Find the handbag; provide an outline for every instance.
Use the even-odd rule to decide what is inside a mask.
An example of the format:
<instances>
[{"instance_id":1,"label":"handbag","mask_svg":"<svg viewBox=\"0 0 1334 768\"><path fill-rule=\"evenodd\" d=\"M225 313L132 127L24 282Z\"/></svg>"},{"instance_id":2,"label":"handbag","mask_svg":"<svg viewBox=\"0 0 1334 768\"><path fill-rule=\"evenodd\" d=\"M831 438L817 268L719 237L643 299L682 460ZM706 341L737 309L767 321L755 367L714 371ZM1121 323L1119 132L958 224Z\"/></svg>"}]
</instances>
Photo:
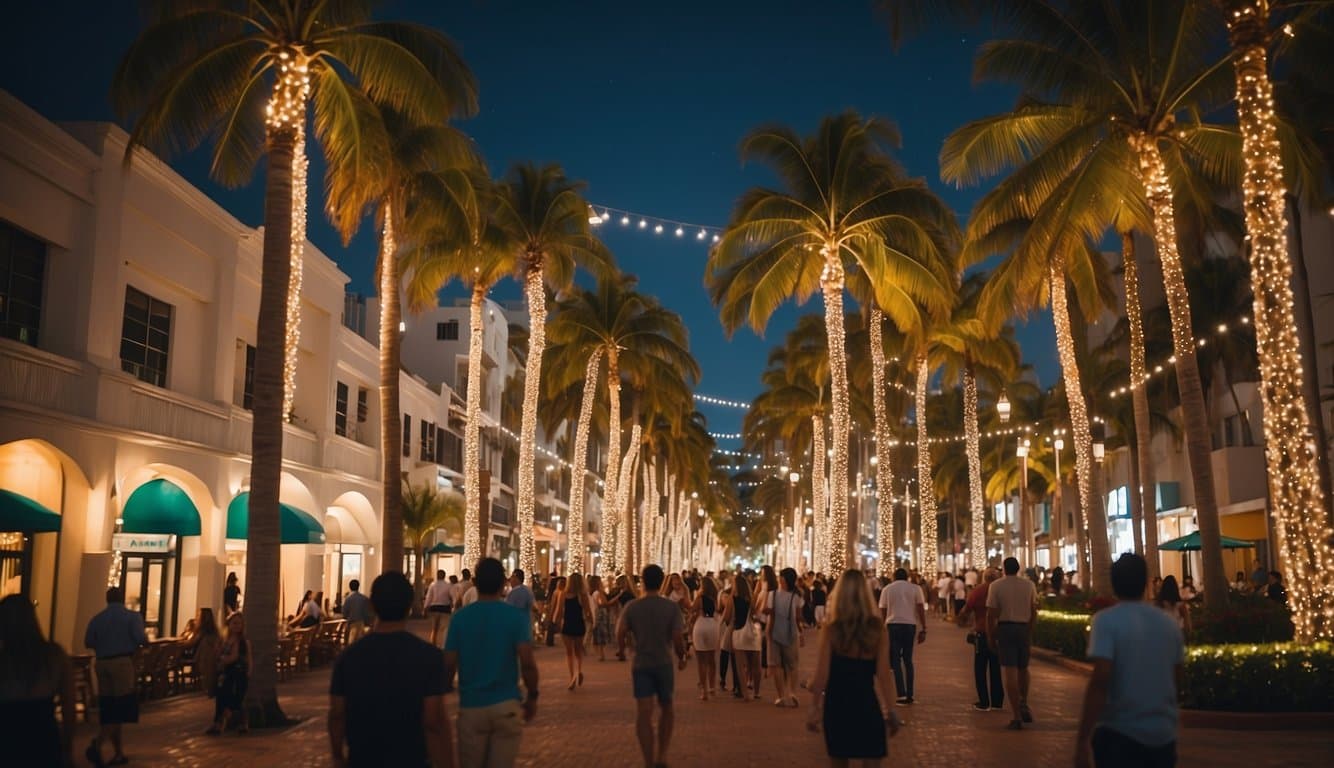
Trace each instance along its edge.
<instances>
[{"instance_id":1,"label":"handbag","mask_svg":"<svg viewBox=\"0 0 1334 768\"><path fill-rule=\"evenodd\" d=\"M747 621L743 628L734 630L733 639L735 650L744 651L761 651L762 637L759 624L753 621Z\"/></svg>"}]
</instances>

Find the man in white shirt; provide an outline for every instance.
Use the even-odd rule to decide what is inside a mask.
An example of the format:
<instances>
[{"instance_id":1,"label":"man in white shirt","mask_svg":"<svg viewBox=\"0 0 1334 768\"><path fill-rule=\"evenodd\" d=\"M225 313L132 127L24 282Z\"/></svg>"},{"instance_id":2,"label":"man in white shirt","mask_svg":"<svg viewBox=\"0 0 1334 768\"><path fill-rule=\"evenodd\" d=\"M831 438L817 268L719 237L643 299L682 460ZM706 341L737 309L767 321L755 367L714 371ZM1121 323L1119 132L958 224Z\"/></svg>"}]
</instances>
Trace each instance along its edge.
<instances>
[{"instance_id":1,"label":"man in white shirt","mask_svg":"<svg viewBox=\"0 0 1334 768\"><path fill-rule=\"evenodd\" d=\"M880 606L890 637L889 657L898 696L897 703L903 705L914 704L913 692L915 675L912 655L914 642L921 643L925 641L926 633L925 599L921 588L909 582L906 569L900 568L894 572L894 581L881 591Z\"/></svg>"},{"instance_id":2,"label":"man in white shirt","mask_svg":"<svg viewBox=\"0 0 1334 768\"><path fill-rule=\"evenodd\" d=\"M447 581L445 570L437 570L436 578L427 589L424 601L427 613L433 618L433 624L429 642L435 646L440 647L440 633L442 622L447 628L448 616L452 612L453 604L452 585Z\"/></svg>"},{"instance_id":3,"label":"man in white shirt","mask_svg":"<svg viewBox=\"0 0 1334 768\"><path fill-rule=\"evenodd\" d=\"M943 614L949 614L948 601L951 582L952 580L949 574L941 572L936 583L937 599L937 609Z\"/></svg>"},{"instance_id":4,"label":"man in white shirt","mask_svg":"<svg viewBox=\"0 0 1334 768\"><path fill-rule=\"evenodd\" d=\"M1011 730L1021 730L1023 723L1034 722L1027 700L1030 682L1029 666L1030 650L1038 600L1036 589L1032 581L1019 575L1020 565L1016 558L1010 557L1003 561L1004 577L992 584L987 593L988 623L987 640L999 657L1007 696L1010 702L1013 717L1007 728Z\"/></svg>"},{"instance_id":5,"label":"man in white shirt","mask_svg":"<svg viewBox=\"0 0 1334 768\"><path fill-rule=\"evenodd\" d=\"M464 597L473 586L472 579L472 575L469 569L466 568L462 570L461 580L453 586L452 594L455 608L460 608L465 604L463 601Z\"/></svg>"}]
</instances>

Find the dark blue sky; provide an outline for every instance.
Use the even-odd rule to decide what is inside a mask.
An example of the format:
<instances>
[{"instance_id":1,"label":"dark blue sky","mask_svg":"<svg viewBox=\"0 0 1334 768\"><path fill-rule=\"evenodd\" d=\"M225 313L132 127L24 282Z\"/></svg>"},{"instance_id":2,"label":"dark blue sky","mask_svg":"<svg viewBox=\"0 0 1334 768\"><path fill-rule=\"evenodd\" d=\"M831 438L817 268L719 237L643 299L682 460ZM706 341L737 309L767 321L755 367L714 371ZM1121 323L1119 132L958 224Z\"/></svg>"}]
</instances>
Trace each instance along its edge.
<instances>
[{"instance_id":1,"label":"dark blue sky","mask_svg":"<svg viewBox=\"0 0 1334 768\"><path fill-rule=\"evenodd\" d=\"M387 4L384 16L411 19L440 28L457 42L480 83L481 114L461 126L476 138L496 174L518 159L561 163L572 177L587 180L589 199L636 212L709 225L724 225L735 198L749 186L770 181L760 168L742 169L737 154L738 139L756 125L777 120L808 132L827 114L850 108L895 120L903 133L902 161L914 175L925 177L962 216L980 193L939 183L937 154L944 137L962 122L1007 108L1014 97L1006 88L971 84L970 63L979 41L975 32L942 27L925 32L894 51L868 0L736 0L655 4L598 1L549 3L536 0L474 0L447 2L401 0ZM0 85L52 119L112 119L106 93L116 62L138 29L137 5L127 0L66 4L57 2L23 3L9 9L0 60ZM746 401L756 394L765 356L800 313L821 311L818 300L778 312L762 339L745 329L727 341L701 284L706 249L696 241L608 227L604 235L623 269L640 276L640 285L685 317L704 375L699 392ZM345 249L312 205L310 238L351 276L354 289L370 293L375 244L366 232ZM261 224L262 187L257 180L242 190L224 190L207 179L207 159L197 154L172 160L176 168L246 223ZM1043 382L1055 381L1056 364L1049 317L1042 313L1020 328L1020 341ZM705 406L713 430L735 432L741 412ZM502 300L519 298L517 287L507 283L494 294Z\"/></svg>"}]
</instances>

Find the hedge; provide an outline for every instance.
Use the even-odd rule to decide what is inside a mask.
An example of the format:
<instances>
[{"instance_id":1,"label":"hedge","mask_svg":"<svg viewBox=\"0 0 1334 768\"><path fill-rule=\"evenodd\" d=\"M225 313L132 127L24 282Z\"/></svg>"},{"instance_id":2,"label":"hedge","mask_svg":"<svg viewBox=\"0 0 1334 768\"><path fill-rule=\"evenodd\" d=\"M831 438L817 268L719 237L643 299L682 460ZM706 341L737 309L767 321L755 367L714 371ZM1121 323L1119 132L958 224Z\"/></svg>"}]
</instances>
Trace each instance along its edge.
<instances>
[{"instance_id":1,"label":"hedge","mask_svg":"<svg viewBox=\"0 0 1334 768\"><path fill-rule=\"evenodd\" d=\"M1182 706L1190 709L1249 712L1334 712L1334 646L1326 641L1307 646L1289 643L1196 646L1188 648L1184 684L1180 693Z\"/></svg>"},{"instance_id":2,"label":"hedge","mask_svg":"<svg viewBox=\"0 0 1334 768\"><path fill-rule=\"evenodd\" d=\"M1088 636L1092 616L1087 613L1069 613L1056 611L1038 610L1034 630L1033 645L1058 652L1072 659L1086 660Z\"/></svg>"},{"instance_id":3,"label":"hedge","mask_svg":"<svg viewBox=\"0 0 1334 768\"><path fill-rule=\"evenodd\" d=\"M1194 631L1189 639L1192 643L1207 644L1254 644L1286 642L1294 638L1294 629L1289 608L1261 595L1244 595L1233 593L1226 605L1218 608L1192 603L1192 623Z\"/></svg>"}]
</instances>

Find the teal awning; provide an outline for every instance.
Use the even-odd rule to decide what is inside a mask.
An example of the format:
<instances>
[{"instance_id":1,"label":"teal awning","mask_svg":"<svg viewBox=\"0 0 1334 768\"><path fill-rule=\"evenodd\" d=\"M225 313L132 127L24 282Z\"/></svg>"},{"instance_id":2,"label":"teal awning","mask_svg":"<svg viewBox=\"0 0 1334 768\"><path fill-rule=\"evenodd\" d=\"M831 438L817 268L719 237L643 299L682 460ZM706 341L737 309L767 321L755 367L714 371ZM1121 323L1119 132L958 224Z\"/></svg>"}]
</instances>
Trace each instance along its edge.
<instances>
[{"instance_id":1,"label":"teal awning","mask_svg":"<svg viewBox=\"0 0 1334 768\"><path fill-rule=\"evenodd\" d=\"M1159 550L1176 551L1201 551L1201 534L1197 531L1179 538L1174 539L1159 545ZM1222 536L1222 548L1229 549L1255 548L1255 543L1248 541Z\"/></svg>"},{"instance_id":2,"label":"teal awning","mask_svg":"<svg viewBox=\"0 0 1334 768\"><path fill-rule=\"evenodd\" d=\"M306 512L284 503L280 503L280 544L323 544L325 539L324 531L321 525L313 516ZM248 539L248 506L249 492L242 492L228 505L226 537L230 539Z\"/></svg>"},{"instance_id":3,"label":"teal awning","mask_svg":"<svg viewBox=\"0 0 1334 768\"><path fill-rule=\"evenodd\" d=\"M169 480L158 478L139 486L129 497L122 512L122 532L144 534L175 534L179 536L199 536L201 531L200 515L195 505L182 488Z\"/></svg>"},{"instance_id":4,"label":"teal awning","mask_svg":"<svg viewBox=\"0 0 1334 768\"><path fill-rule=\"evenodd\" d=\"M61 526L61 516L32 499L11 491L0 489L0 532L22 532L29 533L58 531Z\"/></svg>"},{"instance_id":5,"label":"teal awning","mask_svg":"<svg viewBox=\"0 0 1334 768\"><path fill-rule=\"evenodd\" d=\"M462 555L464 552L464 547L461 545L450 545L440 542L425 551L428 554L447 554Z\"/></svg>"}]
</instances>

